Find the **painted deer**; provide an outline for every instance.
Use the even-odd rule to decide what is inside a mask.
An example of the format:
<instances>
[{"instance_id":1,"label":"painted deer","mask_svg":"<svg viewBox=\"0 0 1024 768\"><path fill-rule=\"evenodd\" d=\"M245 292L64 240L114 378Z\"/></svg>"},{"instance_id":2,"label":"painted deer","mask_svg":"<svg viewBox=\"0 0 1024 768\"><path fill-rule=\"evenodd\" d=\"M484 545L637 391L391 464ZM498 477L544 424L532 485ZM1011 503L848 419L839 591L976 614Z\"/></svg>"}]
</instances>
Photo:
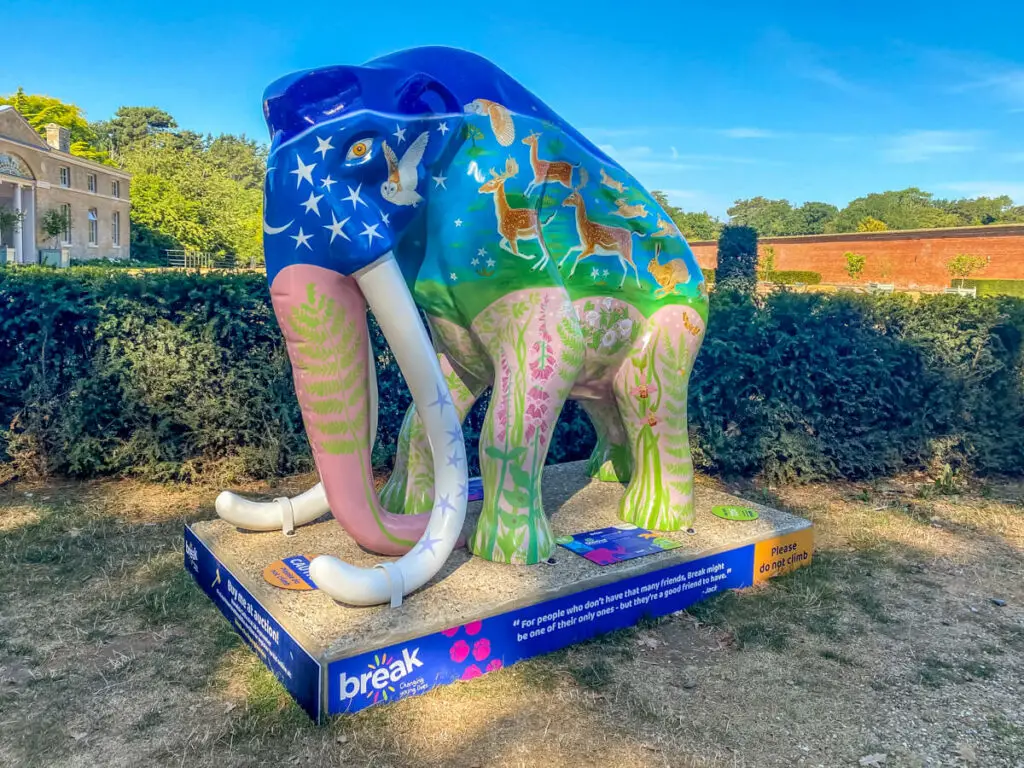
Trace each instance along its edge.
<instances>
[{"instance_id":1,"label":"painted deer","mask_svg":"<svg viewBox=\"0 0 1024 768\"><path fill-rule=\"evenodd\" d=\"M564 161L548 161L540 159L538 146L540 133L532 133L521 141L530 147L530 162L534 175L533 179L526 188L524 195L529 196L535 188L549 182L556 182L568 189L572 189L572 177L576 166Z\"/></svg>"},{"instance_id":2,"label":"painted deer","mask_svg":"<svg viewBox=\"0 0 1024 768\"><path fill-rule=\"evenodd\" d=\"M570 247L559 263L560 268L574 251L579 251L568 276L572 277L579 262L595 254L617 256L623 272L620 288L625 282L630 266L633 271L639 288L640 282L637 269L632 256L632 237L634 233L630 228L608 226L591 221L588 217L585 204L580 190L587 185L589 180L585 170L580 171L581 182L563 202L562 207L575 207L576 226L581 245ZM636 233L642 238L643 233Z\"/></svg>"},{"instance_id":3,"label":"painted deer","mask_svg":"<svg viewBox=\"0 0 1024 768\"><path fill-rule=\"evenodd\" d=\"M678 285L688 283L690 275L689 270L683 259L674 259L664 264L659 263L661 245L656 243L654 255L648 264L648 270L660 286L655 292L655 297L660 298L675 292Z\"/></svg>"},{"instance_id":4,"label":"painted deer","mask_svg":"<svg viewBox=\"0 0 1024 768\"><path fill-rule=\"evenodd\" d=\"M658 216L657 221L658 228L655 232L651 233L651 237L675 237L679 235L679 231L672 222L665 220Z\"/></svg>"},{"instance_id":5,"label":"painted deer","mask_svg":"<svg viewBox=\"0 0 1024 768\"><path fill-rule=\"evenodd\" d=\"M625 198L618 198L615 202L618 209L610 214L620 216L627 219L638 218L645 218L648 214L645 204L629 205Z\"/></svg>"},{"instance_id":6,"label":"painted deer","mask_svg":"<svg viewBox=\"0 0 1024 768\"><path fill-rule=\"evenodd\" d=\"M498 232L501 236L500 247L517 256L530 259L519 252L518 240L537 239L543 256L531 269L537 270L545 267L550 260L550 255L544 240L542 227L548 224L554 217L554 212L543 224L539 222L537 210L529 208L512 208L508 203L504 187L507 180L516 176L519 170L518 163L512 158L508 158L504 172L500 174L492 168L489 173L493 176L478 189L479 193L488 193L494 196L496 214L498 223Z\"/></svg>"},{"instance_id":7,"label":"painted deer","mask_svg":"<svg viewBox=\"0 0 1024 768\"><path fill-rule=\"evenodd\" d=\"M625 185L608 175L603 167L600 170L600 183L605 186L610 188L620 193L624 193L626 189Z\"/></svg>"}]
</instances>

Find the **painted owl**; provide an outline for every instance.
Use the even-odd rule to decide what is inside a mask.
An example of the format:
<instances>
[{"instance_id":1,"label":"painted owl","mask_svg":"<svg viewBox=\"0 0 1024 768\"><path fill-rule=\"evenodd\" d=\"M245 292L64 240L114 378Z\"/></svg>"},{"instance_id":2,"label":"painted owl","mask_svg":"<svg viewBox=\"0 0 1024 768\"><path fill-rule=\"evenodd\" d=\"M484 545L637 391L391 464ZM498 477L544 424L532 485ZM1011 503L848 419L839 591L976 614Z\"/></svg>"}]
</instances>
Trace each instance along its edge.
<instances>
[{"instance_id":1,"label":"painted owl","mask_svg":"<svg viewBox=\"0 0 1024 768\"><path fill-rule=\"evenodd\" d=\"M388 166L388 178L381 186L381 196L388 201L399 206L416 205L424 199L416 190L419 179L418 167L423 157L430 135L424 131L411 143L400 160L393 149L384 141L383 149Z\"/></svg>"},{"instance_id":2,"label":"painted owl","mask_svg":"<svg viewBox=\"0 0 1024 768\"><path fill-rule=\"evenodd\" d=\"M511 146L515 138L515 130L513 121L509 110L496 102L485 99L477 99L464 107L465 112L489 117L492 129L499 144L506 147Z\"/></svg>"}]
</instances>

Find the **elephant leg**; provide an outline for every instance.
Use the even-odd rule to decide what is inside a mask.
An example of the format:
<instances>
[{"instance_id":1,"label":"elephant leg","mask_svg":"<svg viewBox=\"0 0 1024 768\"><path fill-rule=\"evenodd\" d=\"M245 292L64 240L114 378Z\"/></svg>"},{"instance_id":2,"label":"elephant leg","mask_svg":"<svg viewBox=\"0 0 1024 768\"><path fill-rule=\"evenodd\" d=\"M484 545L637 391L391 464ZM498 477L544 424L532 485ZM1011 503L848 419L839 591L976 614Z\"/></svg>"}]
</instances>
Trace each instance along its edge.
<instances>
[{"instance_id":1,"label":"elephant leg","mask_svg":"<svg viewBox=\"0 0 1024 768\"><path fill-rule=\"evenodd\" d=\"M613 400L589 400L578 402L592 421L597 437L597 443L588 461L587 468L589 476L607 482L629 482L631 470L630 442L625 430L618 408Z\"/></svg>"},{"instance_id":2,"label":"elephant leg","mask_svg":"<svg viewBox=\"0 0 1024 768\"><path fill-rule=\"evenodd\" d=\"M659 530L678 530L692 526L695 514L693 494L693 466L687 433L687 397L688 379L702 339L704 323L695 310L685 306L673 305L661 308L650 318L648 331L635 342L629 356L615 375L613 389L631 449L633 459L632 476L620 506L619 514L623 520L645 528Z\"/></svg>"},{"instance_id":3,"label":"elephant leg","mask_svg":"<svg viewBox=\"0 0 1024 768\"><path fill-rule=\"evenodd\" d=\"M556 544L543 508L540 483L551 437L560 412L583 362L583 343L579 324L564 287L551 287L517 291L498 300L474 320L474 331L492 358L495 376L490 405L480 438L480 460L485 492L481 515L470 545L473 553L487 560L528 565L549 559Z\"/></svg>"},{"instance_id":4,"label":"elephant leg","mask_svg":"<svg viewBox=\"0 0 1024 768\"><path fill-rule=\"evenodd\" d=\"M381 491L381 502L388 511L398 514L414 514L430 511L434 501L434 485L432 453L423 423L416 411L415 404L410 404L400 429L394 467L389 479ZM464 419L485 387L467 375L460 376L453 367L447 355L440 352L438 359L443 374L447 382L459 421Z\"/></svg>"}]
</instances>

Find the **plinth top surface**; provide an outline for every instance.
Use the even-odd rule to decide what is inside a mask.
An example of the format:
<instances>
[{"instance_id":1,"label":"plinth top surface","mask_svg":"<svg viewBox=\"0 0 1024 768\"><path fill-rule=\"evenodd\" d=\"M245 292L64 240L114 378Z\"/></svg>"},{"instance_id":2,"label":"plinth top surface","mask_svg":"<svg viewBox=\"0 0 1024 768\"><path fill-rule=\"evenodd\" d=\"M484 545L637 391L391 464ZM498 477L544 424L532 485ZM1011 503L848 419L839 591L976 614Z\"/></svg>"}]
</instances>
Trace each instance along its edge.
<instances>
[{"instance_id":1,"label":"plinth top surface","mask_svg":"<svg viewBox=\"0 0 1024 768\"><path fill-rule=\"evenodd\" d=\"M695 490L697 511L694 532L665 532L660 535L683 543L680 548L601 567L561 547L556 547L554 562L522 567L492 563L470 555L465 548L455 550L440 573L423 588L407 596L401 608L340 606L321 591L290 591L270 586L262 577L263 568L280 558L298 554L330 554L356 565L367 567L389 559L360 549L331 516L298 529L292 538L277 532L243 532L222 520L196 522L191 528L279 622L313 654L331 660L382 647L573 592L807 527L808 520L699 485ZM620 484L593 481L585 474L585 461L545 467L542 483L543 500L555 535L573 534L618 524L617 508L624 489ZM743 522L722 520L710 513L716 505L742 505L758 510L759 519ZM482 502L469 504L465 530L467 539L474 529Z\"/></svg>"}]
</instances>

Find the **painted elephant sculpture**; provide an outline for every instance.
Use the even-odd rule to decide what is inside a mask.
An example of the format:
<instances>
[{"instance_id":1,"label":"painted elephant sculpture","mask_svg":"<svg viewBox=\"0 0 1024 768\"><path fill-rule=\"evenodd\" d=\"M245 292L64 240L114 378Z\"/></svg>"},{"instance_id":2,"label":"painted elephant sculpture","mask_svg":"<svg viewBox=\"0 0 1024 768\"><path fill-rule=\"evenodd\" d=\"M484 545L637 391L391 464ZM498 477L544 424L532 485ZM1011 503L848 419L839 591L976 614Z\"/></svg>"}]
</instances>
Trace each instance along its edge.
<instances>
[{"instance_id":1,"label":"painted elephant sculpture","mask_svg":"<svg viewBox=\"0 0 1024 768\"><path fill-rule=\"evenodd\" d=\"M264 110L272 138L265 185L264 242L272 302L287 343L302 414L322 483L298 497L260 504L224 492L216 504L222 517L244 528L264 530L309 522L329 509L350 535L367 550L402 557L372 569L355 568L329 555L315 558L311 578L338 601L354 604L396 603L434 576L455 546L465 518L467 471L461 421L484 390L493 387L479 448L484 491L483 510L468 546L479 557L509 563L536 563L551 557L555 544L541 501L541 475L558 415L568 398L578 400L593 421L599 440L588 467L594 477L628 484L619 511L624 521L659 530L686 528L694 521L693 472L686 425L687 385L707 318L707 293L700 269L688 245L658 202L624 169L502 70L474 54L449 48L416 48L357 65L300 72L275 82L265 93ZM375 374L365 315L369 304L409 385L414 401L402 424L394 473L378 497L369 461L375 430ZM428 317L429 336L417 312Z\"/></svg>"}]
</instances>

